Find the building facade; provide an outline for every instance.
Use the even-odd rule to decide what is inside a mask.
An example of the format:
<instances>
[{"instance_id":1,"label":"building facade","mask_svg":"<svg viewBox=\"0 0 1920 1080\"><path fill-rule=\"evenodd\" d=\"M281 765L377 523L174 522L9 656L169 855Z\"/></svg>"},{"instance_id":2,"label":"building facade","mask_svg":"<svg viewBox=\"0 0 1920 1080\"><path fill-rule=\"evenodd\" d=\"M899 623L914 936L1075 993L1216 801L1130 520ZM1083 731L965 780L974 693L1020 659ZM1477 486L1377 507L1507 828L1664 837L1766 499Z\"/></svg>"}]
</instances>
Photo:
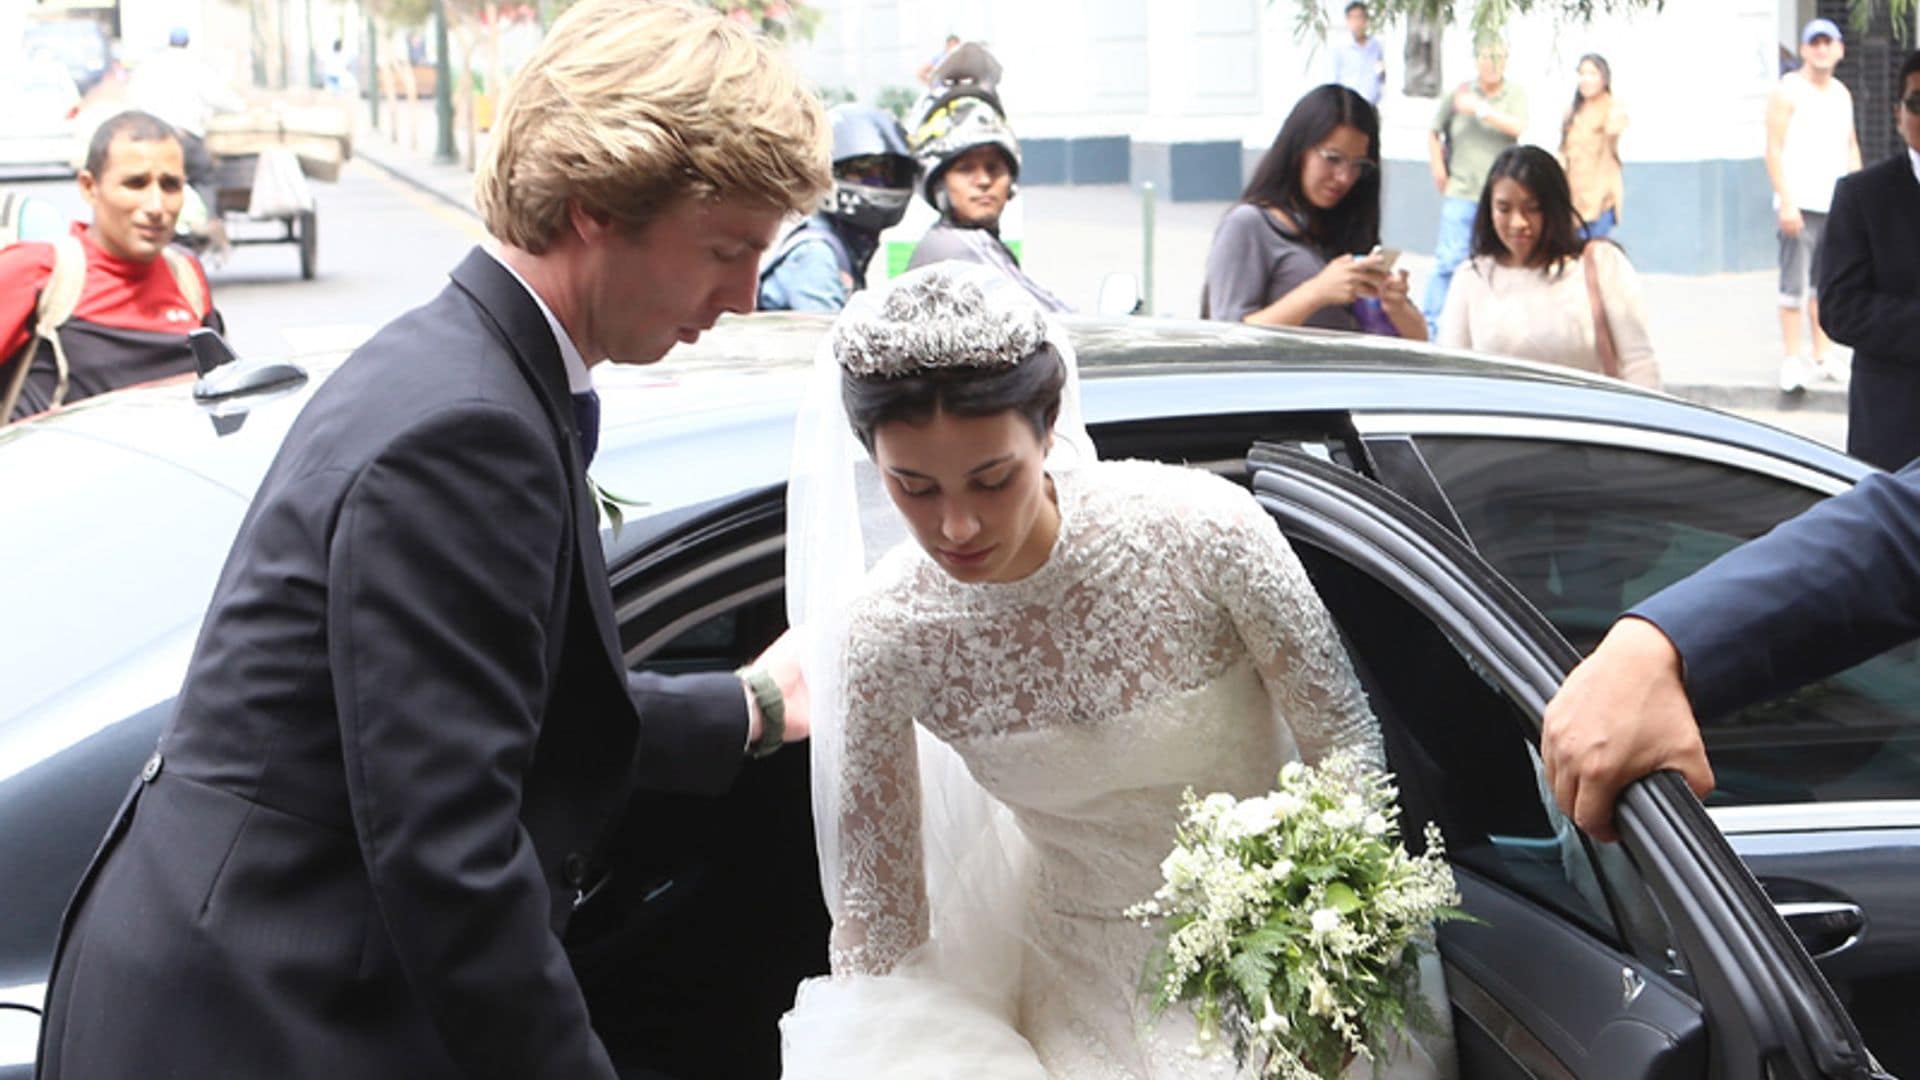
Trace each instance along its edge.
<instances>
[{"instance_id":1,"label":"building facade","mask_svg":"<svg viewBox=\"0 0 1920 1080\"><path fill-rule=\"evenodd\" d=\"M1179 202L1233 199L1300 93L1326 80L1330 65L1326 43L1296 36L1297 7L1287 0L817 0L825 16L813 41L800 47L800 63L819 85L869 103L919 89L914 73L940 50L947 33L986 43L1006 67L1002 95L1024 150L1023 184L1155 184L1162 196ZM1524 141L1557 148L1580 56L1595 51L1610 60L1616 94L1633 118L1622 145L1626 193L1620 239L1644 270L1700 274L1772 267L1775 256L1770 188L1763 163L1766 97L1796 45L1798 26L1840 0L1696 0L1649 11L1602 16L1590 25L1556 25L1548 16L1523 16L1508 26L1508 78L1525 89L1531 107ZM1388 77L1382 108L1386 243L1411 251L1431 250L1439 202L1427 165L1427 129L1438 99L1406 93L1403 26L1377 27L1387 51ZM1441 36L1441 84L1448 90L1473 77L1472 37L1464 27L1448 27ZM1863 129L1890 122L1864 105L1890 96L1854 86ZM1338 4L1326 9L1334 33L1344 33ZM1850 51L1863 54L1876 46L1849 40Z\"/></svg>"}]
</instances>

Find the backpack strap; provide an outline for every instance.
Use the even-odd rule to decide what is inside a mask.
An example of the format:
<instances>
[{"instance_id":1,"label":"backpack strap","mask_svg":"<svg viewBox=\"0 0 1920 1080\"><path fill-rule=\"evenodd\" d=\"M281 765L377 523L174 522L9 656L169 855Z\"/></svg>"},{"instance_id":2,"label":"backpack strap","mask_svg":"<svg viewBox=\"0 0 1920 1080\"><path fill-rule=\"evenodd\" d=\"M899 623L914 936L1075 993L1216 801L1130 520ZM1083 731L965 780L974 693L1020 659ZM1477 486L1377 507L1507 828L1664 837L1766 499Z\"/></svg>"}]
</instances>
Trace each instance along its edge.
<instances>
[{"instance_id":1,"label":"backpack strap","mask_svg":"<svg viewBox=\"0 0 1920 1080\"><path fill-rule=\"evenodd\" d=\"M199 319L204 320L210 310L210 303L191 256L177 248L169 245L162 248L161 255L173 277L179 291Z\"/></svg>"},{"instance_id":2,"label":"backpack strap","mask_svg":"<svg viewBox=\"0 0 1920 1080\"><path fill-rule=\"evenodd\" d=\"M38 293L32 335L12 375L4 397L0 402L0 424L10 419L27 374L36 359L40 340L47 342L53 355L57 379L49 407L59 407L69 386L69 367L58 331L76 309L84 288L87 265L85 250L77 237L67 233L53 241L54 267Z\"/></svg>"}]
</instances>

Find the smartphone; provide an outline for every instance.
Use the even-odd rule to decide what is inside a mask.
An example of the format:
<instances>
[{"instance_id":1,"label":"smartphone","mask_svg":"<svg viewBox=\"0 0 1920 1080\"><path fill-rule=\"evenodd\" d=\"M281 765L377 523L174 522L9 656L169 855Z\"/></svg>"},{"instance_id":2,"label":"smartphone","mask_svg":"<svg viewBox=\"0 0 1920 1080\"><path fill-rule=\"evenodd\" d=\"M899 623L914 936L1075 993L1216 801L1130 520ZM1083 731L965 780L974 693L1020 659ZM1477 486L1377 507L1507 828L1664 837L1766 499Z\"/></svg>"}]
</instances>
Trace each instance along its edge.
<instances>
[{"instance_id":1,"label":"smartphone","mask_svg":"<svg viewBox=\"0 0 1920 1080\"><path fill-rule=\"evenodd\" d=\"M1367 258L1379 257L1384 272L1391 273L1401 254L1401 250L1376 245L1368 255Z\"/></svg>"}]
</instances>

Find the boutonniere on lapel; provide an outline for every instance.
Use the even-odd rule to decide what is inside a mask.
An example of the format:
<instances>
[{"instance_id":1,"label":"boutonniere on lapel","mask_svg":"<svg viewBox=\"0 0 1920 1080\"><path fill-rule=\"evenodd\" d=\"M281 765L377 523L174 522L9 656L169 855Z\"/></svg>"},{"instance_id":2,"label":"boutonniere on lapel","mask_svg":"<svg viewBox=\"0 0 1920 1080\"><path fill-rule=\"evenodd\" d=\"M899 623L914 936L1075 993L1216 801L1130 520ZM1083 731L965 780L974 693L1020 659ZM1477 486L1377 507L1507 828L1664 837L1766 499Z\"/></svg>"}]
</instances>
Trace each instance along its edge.
<instances>
[{"instance_id":1,"label":"boutonniere on lapel","mask_svg":"<svg viewBox=\"0 0 1920 1080\"><path fill-rule=\"evenodd\" d=\"M588 480L598 512L600 524L603 529L610 528L616 538L623 525L626 512L631 509L643 508L649 505L646 501L628 498L610 490L589 473Z\"/></svg>"}]
</instances>

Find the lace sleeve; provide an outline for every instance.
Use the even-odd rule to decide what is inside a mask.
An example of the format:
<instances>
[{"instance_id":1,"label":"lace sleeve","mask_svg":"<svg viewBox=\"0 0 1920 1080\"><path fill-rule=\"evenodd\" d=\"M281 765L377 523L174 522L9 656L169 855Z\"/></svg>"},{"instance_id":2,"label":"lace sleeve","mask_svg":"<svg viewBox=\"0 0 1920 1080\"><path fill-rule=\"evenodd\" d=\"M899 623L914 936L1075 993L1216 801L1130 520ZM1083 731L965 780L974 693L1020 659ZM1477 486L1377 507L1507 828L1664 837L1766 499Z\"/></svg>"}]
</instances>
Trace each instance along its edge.
<instances>
[{"instance_id":1,"label":"lace sleeve","mask_svg":"<svg viewBox=\"0 0 1920 1080\"><path fill-rule=\"evenodd\" d=\"M1279 715L1290 728L1304 760L1311 765L1338 748L1354 748L1378 767L1385 768L1380 731L1330 616L1289 543L1263 509L1243 491L1234 488L1230 503L1205 516L1202 531L1208 535L1199 554L1214 583L1216 598L1225 608L1253 659Z\"/></svg>"},{"instance_id":2,"label":"lace sleeve","mask_svg":"<svg viewBox=\"0 0 1920 1080\"><path fill-rule=\"evenodd\" d=\"M929 926L921 829L921 800L914 721L902 689L884 658L889 636L865 619L856 621L846 662L844 750L839 813L841 905L832 929L829 960L834 975L885 974L906 954L928 939Z\"/></svg>"}]
</instances>

